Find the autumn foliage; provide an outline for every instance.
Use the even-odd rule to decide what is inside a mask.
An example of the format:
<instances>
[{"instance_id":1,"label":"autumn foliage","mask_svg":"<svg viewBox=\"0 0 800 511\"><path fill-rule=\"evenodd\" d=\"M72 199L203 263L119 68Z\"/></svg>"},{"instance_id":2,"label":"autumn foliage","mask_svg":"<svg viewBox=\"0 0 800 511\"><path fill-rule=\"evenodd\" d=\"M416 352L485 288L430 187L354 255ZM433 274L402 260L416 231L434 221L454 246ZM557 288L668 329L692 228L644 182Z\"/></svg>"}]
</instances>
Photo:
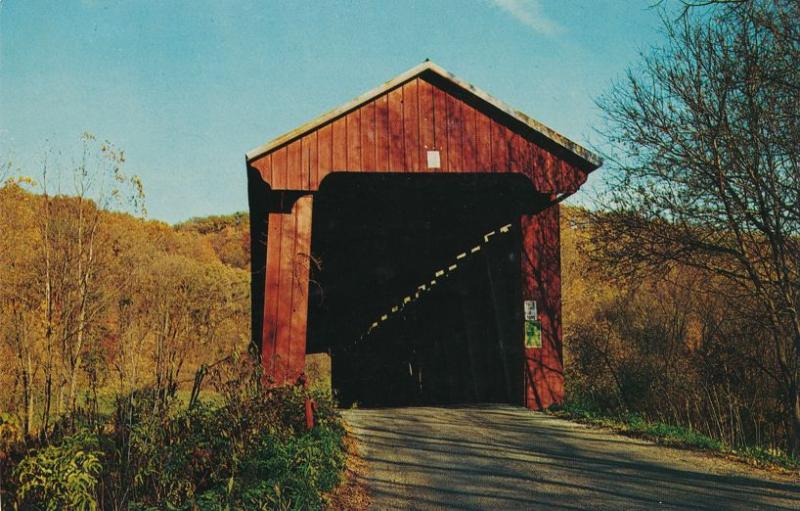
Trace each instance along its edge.
<instances>
[{"instance_id":1,"label":"autumn foliage","mask_svg":"<svg viewBox=\"0 0 800 511\"><path fill-rule=\"evenodd\" d=\"M250 350L249 229L245 215L193 219L176 226L144 219L144 190L141 181L124 173L125 153L86 134L76 164L62 168L63 161L45 161L37 178L18 177L9 164L0 169L0 384L0 503L22 509L317 509L325 503L324 494L338 483L344 460L343 431L328 391L312 391L316 407L315 428L307 430L305 412L309 391L299 387L265 388L259 362Z\"/></svg>"},{"instance_id":2,"label":"autumn foliage","mask_svg":"<svg viewBox=\"0 0 800 511\"><path fill-rule=\"evenodd\" d=\"M0 240L0 358L0 385L11 391L0 394L0 408L16 416L25 434L45 433L55 418L84 409L97 410L114 395L150 385L168 394L191 386L198 367L216 363L237 351L246 351L249 338L248 271L224 263L209 239L201 234L115 212L98 210L96 203L60 196L47 198L27 192L20 185L10 184L0 188L0 223L4 234ZM97 217L91 253L80 254L78 234L81 215ZM42 226L45 208L49 208L51 217L47 240ZM76 268L80 259L92 270L79 276Z\"/></svg>"},{"instance_id":3,"label":"autumn foliage","mask_svg":"<svg viewBox=\"0 0 800 511\"><path fill-rule=\"evenodd\" d=\"M793 432L792 422L785 412L783 395L780 381L767 375L778 370L770 353L769 332L738 310L751 298L735 294L732 286L723 278L712 278L692 267L675 265L658 274L625 278L609 270L609 264L594 242L598 231L588 211L567 207L562 216L562 246L564 349L568 405L596 414L615 417L634 417L699 433L729 448L750 451L762 459L780 458L790 451Z\"/></svg>"}]
</instances>

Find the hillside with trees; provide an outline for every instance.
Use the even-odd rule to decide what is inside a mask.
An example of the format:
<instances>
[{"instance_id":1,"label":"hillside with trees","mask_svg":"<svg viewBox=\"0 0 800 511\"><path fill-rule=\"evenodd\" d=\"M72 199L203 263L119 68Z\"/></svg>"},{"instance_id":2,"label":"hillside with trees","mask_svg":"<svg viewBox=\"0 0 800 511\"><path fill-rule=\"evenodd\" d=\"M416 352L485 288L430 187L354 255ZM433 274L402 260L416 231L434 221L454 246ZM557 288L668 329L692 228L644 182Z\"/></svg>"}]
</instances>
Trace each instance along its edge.
<instances>
[{"instance_id":1,"label":"hillside with trees","mask_svg":"<svg viewBox=\"0 0 800 511\"><path fill-rule=\"evenodd\" d=\"M125 153L86 134L77 164L62 168L62 162L45 160L37 178L21 177L7 164L0 172L0 387L0 503L21 509L215 509L319 509L325 495L339 483L344 461L343 430L327 393L298 388L265 389L258 362L250 357L249 250L248 229L244 215L198 219L176 226L144 219L144 189L137 177L124 175ZM316 427L309 430L304 412L306 401L314 396Z\"/></svg>"},{"instance_id":2,"label":"hillside with trees","mask_svg":"<svg viewBox=\"0 0 800 511\"><path fill-rule=\"evenodd\" d=\"M233 353L246 351L249 335L249 272L224 263L208 237L195 232L180 230L161 222L144 221L127 214L99 210L93 202L73 197L44 197L27 192L12 183L0 189L0 220L4 233L0 255L2 358L8 362L0 368L0 385L13 391L2 393L2 409L18 411L25 434L47 429L54 419L83 407L98 408L102 399L146 384L168 392L192 384L195 371L202 365L213 365Z\"/></svg>"},{"instance_id":3,"label":"hillside with trees","mask_svg":"<svg viewBox=\"0 0 800 511\"><path fill-rule=\"evenodd\" d=\"M217 215L191 219L176 225L175 230L181 233L196 233L209 242L221 262L231 267L249 270L250 258L250 243L249 218L246 212L238 212L230 215Z\"/></svg>"}]
</instances>

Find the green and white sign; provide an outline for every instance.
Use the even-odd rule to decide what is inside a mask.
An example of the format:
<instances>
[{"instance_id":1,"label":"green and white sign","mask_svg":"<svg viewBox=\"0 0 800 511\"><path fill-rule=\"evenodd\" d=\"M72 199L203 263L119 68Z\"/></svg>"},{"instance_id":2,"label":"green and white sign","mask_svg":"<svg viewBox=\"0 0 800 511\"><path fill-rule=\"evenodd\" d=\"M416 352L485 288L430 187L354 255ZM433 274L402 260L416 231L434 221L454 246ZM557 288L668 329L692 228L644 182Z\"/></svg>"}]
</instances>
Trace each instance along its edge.
<instances>
[{"instance_id":1,"label":"green and white sign","mask_svg":"<svg viewBox=\"0 0 800 511\"><path fill-rule=\"evenodd\" d=\"M537 320L525 320L525 349L534 348L542 348L542 329L541 322Z\"/></svg>"},{"instance_id":2,"label":"green and white sign","mask_svg":"<svg viewBox=\"0 0 800 511\"><path fill-rule=\"evenodd\" d=\"M533 300L524 300L524 319L525 341L525 348L542 348L541 333L541 323L538 319L537 303Z\"/></svg>"}]
</instances>

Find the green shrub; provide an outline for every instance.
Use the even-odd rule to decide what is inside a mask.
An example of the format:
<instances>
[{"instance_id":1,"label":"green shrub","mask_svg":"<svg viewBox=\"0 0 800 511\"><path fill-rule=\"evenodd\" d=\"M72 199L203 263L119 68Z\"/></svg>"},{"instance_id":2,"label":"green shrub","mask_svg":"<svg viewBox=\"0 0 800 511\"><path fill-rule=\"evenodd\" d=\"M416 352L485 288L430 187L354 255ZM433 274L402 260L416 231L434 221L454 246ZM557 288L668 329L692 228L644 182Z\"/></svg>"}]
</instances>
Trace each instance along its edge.
<instances>
[{"instance_id":1,"label":"green shrub","mask_svg":"<svg viewBox=\"0 0 800 511\"><path fill-rule=\"evenodd\" d=\"M243 463L242 471L245 488L239 496L244 509L266 507L270 509L319 509L322 505L322 495L336 486L339 481L345 458L342 444L343 428L328 425L318 427L309 432L286 441L267 435L261 438L259 445Z\"/></svg>"},{"instance_id":2,"label":"green shrub","mask_svg":"<svg viewBox=\"0 0 800 511\"><path fill-rule=\"evenodd\" d=\"M304 411L307 392L300 387L281 387L254 392L246 391L229 395L222 403L212 406L199 402L190 410L173 410L163 419L152 420L142 415L131 431L132 463L136 468L133 480L135 499L129 508L139 510L165 507L177 510L257 509L314 510L323 507L323 495L337 484L344 465L343 428L329 394L314 392L313 397L317 404L316 427L306 432Z\"/></svg>"},{"instance_id":3,"label":"green shrub","mask_svg":"<svg viewBox=\"0 0 800 511\"><path fill-rule=\"evenodd\" d=\"M138 511L169 510L173 511L218 510L315 510L323 507L325 493L337 484L344 466L343 427L329 392L311 391L295 386L267 388L262 385L259 371L235 365L218 387L215 401L193 400L189 406L170 393L141 389L116 399L114 412L109 416L100 415L63 417L42 439L28 439L30 443L45 442L39 449L26 451L24 443L16 442L11 461L12 479L3 488L21 509L106 509ZM316 401L315 428L306 430L305 403L308 397Z\"/></svg>"},{"instance_id":4,"label":"green shrub","mask_svg":"<svg viewBox=\"0 0 800 511\"><path fill-rule=\"evenodd\" d=\"M129 441L131 454L128 461L135 470L130 482L134 494L152 502L178 503L191 499L211 486L218 480L229 476L236 462L232 458L231 432L220 411L199 403L190 410L179 410L164 418L144 417L132 427Z\"/></svg>"},{"instance_id":5,"label":"green shrub","mask_svg":"<svg viewBox=\"0 0 800 511\"><path fill-rule=\"evenodd\" d=\"M22 459L14 471L13 476L17 481L17 502L23 508L32 507L55 511L61 509L84 510L97 510L96 488L102 468L101 460L102 456L97 438L87 433L82 433L67 437L57 446L49 446L33 451Z\"/></svg>"}]
</instances>

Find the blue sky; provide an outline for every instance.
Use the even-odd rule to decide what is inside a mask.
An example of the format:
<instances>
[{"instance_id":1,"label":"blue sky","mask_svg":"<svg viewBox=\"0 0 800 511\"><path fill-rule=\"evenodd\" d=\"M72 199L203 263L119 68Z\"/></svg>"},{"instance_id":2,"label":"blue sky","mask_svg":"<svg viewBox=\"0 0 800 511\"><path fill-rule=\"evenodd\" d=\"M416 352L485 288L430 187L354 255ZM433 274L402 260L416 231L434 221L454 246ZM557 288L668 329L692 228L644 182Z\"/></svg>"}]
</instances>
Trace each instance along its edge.
<instances>
[{"instance_id":1,"label":"blue sky","mask_svg":"<svg viewBox=\"0 0 800 511\"><path fill-rule=\"evenodd\" d=\"M26 174L35 176L45 147L70 153L78 148L80 134L87 130L127 150L127 171L144 179L149 216L173 223L194 216L228 213L247 209L244 152L378 85L427 58L580 143L599 144L593 129L601 119L593 101L638 58L639 51L660 44L659 13L651 0L483 0L301 2L163 1L46 1L0 0L0 160L12 159Z\"/></svg>"}]
</instances>

